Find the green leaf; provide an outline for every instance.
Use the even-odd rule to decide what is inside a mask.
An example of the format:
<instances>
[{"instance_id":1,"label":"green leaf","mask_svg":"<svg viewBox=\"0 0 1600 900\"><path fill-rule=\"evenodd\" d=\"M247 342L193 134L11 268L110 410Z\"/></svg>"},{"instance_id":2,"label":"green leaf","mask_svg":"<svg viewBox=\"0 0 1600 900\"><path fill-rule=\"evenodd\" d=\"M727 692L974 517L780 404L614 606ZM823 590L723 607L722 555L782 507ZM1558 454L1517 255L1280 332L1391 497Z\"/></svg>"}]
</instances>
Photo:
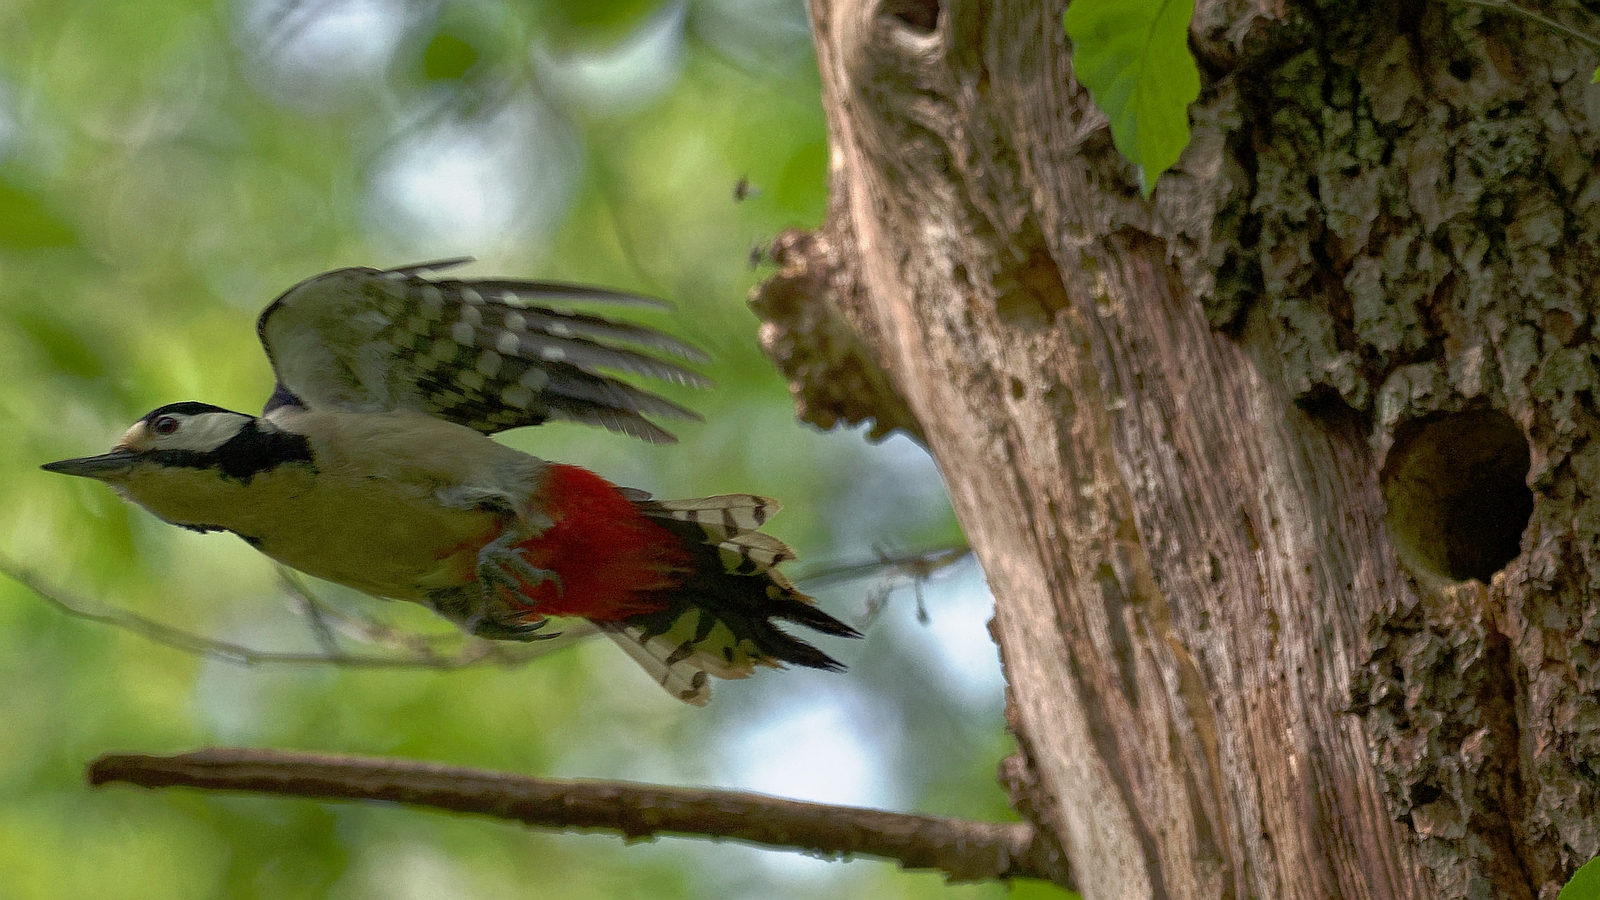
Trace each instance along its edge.
<instances>
[{"instance_id":1,"label":"green leaf","mask_svg":"<svg viewBox=\"0 0 1600 900\"><path fill-rule=\"evenodd\" d=\"M1116 149L1139 169L1142 192L1148 198L1159 175L1174 164L1189 140L1188 107L1199 94L1199 73L1187 43L1189 25L1193 15L1194 0L1073 0L1063 17L1064 27L1073 44L1073 63L1076 77L1089 91L1097 106L1108 116Z\"/></svg>"},{"instance_id":2,"label":"green leaf","mask_svg":"<svg viewBox=\"0 0 1600 900\"><path fill-rule=\"evenodd\" d=\"M1597 900L1600 896L1600 857L1588 862L1577 870L1570 881L1559 892L1557 900Z\"/></svg>"}]
</instances>

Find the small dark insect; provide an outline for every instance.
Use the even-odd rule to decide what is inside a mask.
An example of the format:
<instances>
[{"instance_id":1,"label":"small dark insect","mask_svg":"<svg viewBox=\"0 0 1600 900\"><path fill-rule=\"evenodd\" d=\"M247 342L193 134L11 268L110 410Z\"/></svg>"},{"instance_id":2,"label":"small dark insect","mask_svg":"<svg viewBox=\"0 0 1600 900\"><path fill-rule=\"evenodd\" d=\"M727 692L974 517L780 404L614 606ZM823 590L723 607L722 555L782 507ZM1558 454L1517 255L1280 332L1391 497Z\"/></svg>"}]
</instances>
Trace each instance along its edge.
<instances>
[{"instance_id":1,"label":"small dark insect","mask_svg":"<svg viewBox=\"0 0 1600 900\"><path fill-rule=\"evenodd\" d=\"M748 256L748 266L752 269L758 268L768 261L766 248L762 241L754 240L751 245Z\"/></svg>"},{"instance_id":2,"label":"small dark insect","mask_svg":"<svg viewBox=\"0 0 1600 900\"><path fill-rule=\"evenodd\" d=\"M760 188L752 184L747 177L741 176L736 183L733 190L733 198L735 202L742 202L760 195L761 191Z\"/></svg>"}]
</instances>

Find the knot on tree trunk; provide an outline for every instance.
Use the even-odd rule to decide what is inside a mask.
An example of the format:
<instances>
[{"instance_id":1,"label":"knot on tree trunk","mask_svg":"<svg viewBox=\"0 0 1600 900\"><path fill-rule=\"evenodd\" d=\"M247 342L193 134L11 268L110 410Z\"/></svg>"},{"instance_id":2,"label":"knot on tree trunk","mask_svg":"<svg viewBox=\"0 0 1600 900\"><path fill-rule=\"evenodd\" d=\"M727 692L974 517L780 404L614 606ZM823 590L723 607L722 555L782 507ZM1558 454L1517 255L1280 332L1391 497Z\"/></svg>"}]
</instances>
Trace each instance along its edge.
<instances>
[{"instance_id":1,"label":"knot on tree trunk","mask_svg":"<svg viewBox=\"0 0 1600 900\"><path fill-rule=\"evenodd\" d=\"M789 230L776 237L769 253L779 272L754 290L749 305L762 320L760 345L786 379L800 419L827 430L841 423L854 425L871 420L868 437L877 441L897 429L924 443L923 431L876 357L839 313L842 303L862 289L828 233Z\"/></svg>"}]
</instances>

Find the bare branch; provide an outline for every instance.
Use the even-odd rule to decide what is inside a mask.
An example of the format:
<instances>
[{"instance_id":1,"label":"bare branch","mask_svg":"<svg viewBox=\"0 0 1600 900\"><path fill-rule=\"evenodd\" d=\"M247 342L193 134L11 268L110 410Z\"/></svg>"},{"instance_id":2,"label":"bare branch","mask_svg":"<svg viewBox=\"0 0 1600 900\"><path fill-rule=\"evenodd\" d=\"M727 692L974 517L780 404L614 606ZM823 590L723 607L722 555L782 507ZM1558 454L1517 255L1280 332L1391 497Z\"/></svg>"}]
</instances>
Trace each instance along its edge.
<instances>
[{"instance_id":1,"label":"bare branch","mask_svg":"<svg viewBox=\"0 0 1600 900\"><path fill-rule=\"evenodd\" d=\"M1022 877L1041 878L1072 888L1072 880L1058 850L1029 824L983 822L802 802L746 793L599 781L542 779L406 760L221 748L173 756L109 755L95 760L86 771L90 785L122 782L150 788L180 786L324 799L381 800L515 820L531 826L578 831L611 831L633 840L665 835L722 839L808 852L834 858L859 854L895 860L906 868L942 870L952 882Z\"/></svg>"}]
</instances>

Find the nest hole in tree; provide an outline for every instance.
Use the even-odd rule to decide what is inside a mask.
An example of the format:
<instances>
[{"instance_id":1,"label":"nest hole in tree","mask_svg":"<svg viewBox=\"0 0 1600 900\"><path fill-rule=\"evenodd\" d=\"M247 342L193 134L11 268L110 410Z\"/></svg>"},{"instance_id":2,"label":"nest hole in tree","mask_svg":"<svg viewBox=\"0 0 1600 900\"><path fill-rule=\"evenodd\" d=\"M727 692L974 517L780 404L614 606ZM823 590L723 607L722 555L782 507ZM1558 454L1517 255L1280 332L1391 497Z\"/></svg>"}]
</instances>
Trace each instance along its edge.
<instances>
[{"instance_id":1,"label":"nest hole in tree","mask_svg":"<svg viewBox=\"0 0 1600 900\"><path fill-rule=\"evenodd\" d=\"M1531 459L1526 438L1514 420L1496 409L1477 409L1454 413L1430 415L1400 426L1380 477L1387 506L1386 523L1401 559L1416 575L1425 573L1458 581L1476 579L1486 583L1520 553L1521 538L1533 510L1533 494L1526 484Z\"/></svg>"},{"instance_id":2,"label":"nest hole in tree","mask_svg":"<svg viewBox=\"0 0 1600 900\"><path fill-rule=\"evenodd\" d=\"M921 33L931 33L936 29L941 3L937 0L885 0L882 11Z\"/></svg>"}]
</instances>

